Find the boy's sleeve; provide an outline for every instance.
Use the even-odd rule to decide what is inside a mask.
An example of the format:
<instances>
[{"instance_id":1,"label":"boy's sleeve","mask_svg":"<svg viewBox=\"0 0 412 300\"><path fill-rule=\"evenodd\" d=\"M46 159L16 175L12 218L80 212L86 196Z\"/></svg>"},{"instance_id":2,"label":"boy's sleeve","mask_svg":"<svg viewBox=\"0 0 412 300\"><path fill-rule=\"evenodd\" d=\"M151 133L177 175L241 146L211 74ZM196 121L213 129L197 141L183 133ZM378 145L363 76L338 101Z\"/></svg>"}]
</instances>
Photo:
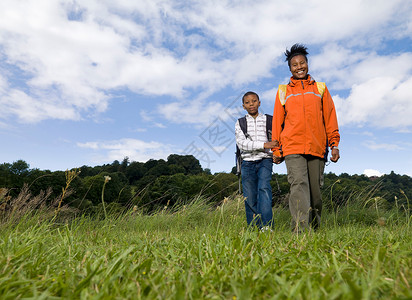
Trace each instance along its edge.
<instances>
[{"instance_id":1,"label":"boy's sleeve","mask_svg":"<svg viewBox=\"0 0 412 300\"><path fill-rule=\"evenodd\" d=\"M326 132L329 144L329 147L334 147L332 146L338 147L340 139L340 136L338 126L337 116L333 100L326 86L323 97L323 112L325 127Z\"/></svg>"},{"instance_id":2,"label":"boy's sleeve","mask_svg":"<svg viewBox=\"0 0 412 300\"><path fill-rule=\"evenodd\" d=\"M236 142L238 146L241 151L249 151L260 150L264 149L264 144L265 142L256 141L252 141L251 139L246 138L246 137L241 128L240 129L239 121L237 121L235 125L235 128Z\"/></svg>"},{"instance_id":3,"label":"boy's sleeve","mask_svg":"<svg viewBox=\"0 0 412 300\"><path fill-rule=\"evenodd\" d=\"M280 156L280 150L282 146L281 143L280 139L280 135L282 131L282 126L284 122L285 118L285 110L283 105L281 104L279 96L279 90L280 92L279 88L276 94L276 95L274 108L272 126L272 141L278 140L279 146L272 149L273 153L277 156Z\"/></svg>"}]
</instances>

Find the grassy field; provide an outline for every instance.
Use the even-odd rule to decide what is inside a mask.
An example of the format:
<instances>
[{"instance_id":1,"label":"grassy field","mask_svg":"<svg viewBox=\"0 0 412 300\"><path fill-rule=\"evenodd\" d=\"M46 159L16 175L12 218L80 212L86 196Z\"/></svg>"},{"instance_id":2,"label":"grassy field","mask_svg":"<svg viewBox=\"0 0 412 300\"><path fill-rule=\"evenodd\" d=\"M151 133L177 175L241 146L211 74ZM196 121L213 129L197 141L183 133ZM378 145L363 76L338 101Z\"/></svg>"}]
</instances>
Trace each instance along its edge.
<instances>
[{"instance_id":1,"label":"grassy field","mask_svg":"<svg viewBox=\"0 0 412 300\"><path fill-rule=\"evenodd\" d=\"M108 214L107 218L94 219L84 216L68 222L45 221L42 214L26 215L14 221L4 220L0 226L0 299L412 299L412 245L411 218L406 211L383 211L373 205L350 205L333 213L324 211L321 230L299 235L292 234L289 227L290 219L289 212L284 208L274 208L275 222L272 232L262 232L246 228L243 203L240 197L229 198L218 208L205 205L201 198L186 206L165 209L149 216L136 211L121 215Z\"/></svg>"}]
</instances>

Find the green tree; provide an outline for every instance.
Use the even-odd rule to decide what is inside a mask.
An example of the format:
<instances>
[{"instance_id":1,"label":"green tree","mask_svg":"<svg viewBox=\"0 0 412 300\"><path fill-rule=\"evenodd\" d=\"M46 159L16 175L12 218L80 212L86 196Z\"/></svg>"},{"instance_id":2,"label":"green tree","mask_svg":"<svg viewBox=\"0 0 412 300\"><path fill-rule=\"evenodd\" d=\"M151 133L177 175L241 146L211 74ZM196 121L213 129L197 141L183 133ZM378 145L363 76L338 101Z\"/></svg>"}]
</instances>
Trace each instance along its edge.
<instances>
[{"instance_id":1,"label":"green tree","mask_svg":"<svg viewBox=\"0 0 412 300\"><path fill-rule=\"evenodd\" d=\"M89 166L84 165L80 167L81 174L80 172L79 176L82 178L90 176L94 176L102 172L104 167L100 166L91 167Z\"/></svg>"},{"instance_id":2,"label":"green tree","mask_svg":"<svg viewBox=\"0 0 412 300\"><path fill-rule=\"evenodd\" d=\"M170 172L169 168L167 164L164 160L160 159L156 164L156 165L149 169L148 170L146 175L153 175L156 177L158 177L164 175L171 175Z\"/></svg>"},{"instance_id":3,"label":"green tree","mask_svg":"<svg viewBox=\"0 0 412 300\"><path fill-rule=\"evenodd\" d=\"M97 175L84 178L81 193L86 201L91 201L94 205L98 205L101 203L102 189L104 182L104 177L108 175L111 179L106 185L104 195L104 201L108 203L114 202L126 205L132 197L131 188L126 177L123 173L119 172L111 173L104 172Z\"/></svg>"},{"instance_id":4,"label":"green tree","mask_svg":"<svg viewBox=\"0 0 412 300\"><path fill-rule=\"evenodd\" d=\"M147 170L144 163L136 162L131 162L129 166L127 167L126 172L126 176L129 182L129 184L133 185L137 183L137 181L141 179L147 172Z\"/></svg>"},{"instance_id":5,"label":"green tree","mask_svg":"<svg viewBox=\"0 0 412 300\"><path fill-rule=\"evenodd\" d=\"M158 160L150 159L145 163L144 162L144 167L148 170L149 170L155 167L159 162ZM164 161L163 159L162 161Z\"/></svg>"},{"instance_id":6,"label":"green tree","mask_svg":"<svg viewBox=\"0 0 412 300\"><path fill-rule=\"evenodd\" d=\"M129 156L128 158L126 155L122 161L122 162L119 167L119 172L121 172L125 174L128 166L129 166L130 162Z\"/></svg>"},{"instance_id":7,"label":"green tree","mask_svg":"<svg viewBox=\"0 0 412 300\"><path fill-rule=\"evenodd\" d=\"M19 192L23 185L27 180L30 173L29 164L23 160L17 160L11 164L9 163L3 163L0 167L0 187L4 187L10 189L10 196L16 196Z\"/></svg>"},{"instance_id":8,"label":"green tree","mask_svg":"<svg viewBox=\"0 0 412 300\"><path fill-rule=\"evenodd\" d=\"M18 160L14 162L13 162L11 166L10 167L10 171L11 173L16 175L23 176L28 175L29 171L30 171L29 168L30 167L28 163L23 160Z\"/></svg>"},{"instance_id":9,"label":"green tree","mask_svg":"<svg viewBox=\"0 0 412 300\"><path fill-rule=\"evenodd\" d=\"M181 155L173 154L168 156L167 160L167 164L172 165L177 165L183 167L185 170L185 174L198 174L202 172L203 170L198 160L192 155Z\"/></svg>"}]
</instances>

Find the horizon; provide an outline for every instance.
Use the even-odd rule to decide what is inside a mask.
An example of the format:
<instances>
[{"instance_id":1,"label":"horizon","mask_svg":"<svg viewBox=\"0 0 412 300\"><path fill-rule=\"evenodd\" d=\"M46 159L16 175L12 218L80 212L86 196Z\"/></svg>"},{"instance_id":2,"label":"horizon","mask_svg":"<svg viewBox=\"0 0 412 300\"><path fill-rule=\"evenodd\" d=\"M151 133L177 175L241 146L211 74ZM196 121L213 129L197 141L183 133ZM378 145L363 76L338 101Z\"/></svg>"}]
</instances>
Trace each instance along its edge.
<instances>
[{"instance_id":1,"label":"horizon","mask_svg":"<svg viewBox=\"0 0 412 300\"><path fill-rule=\"evenodd\" d=\"M344 173L337 174L333 172L326 172L325 170L324 174L326 175L330 173L335 175L339 177L343 175L344 174L346 174L350 176L359 176L363 175L369 178L379 178L383 176L392 174L392 171L395 175L412 177L406 174L399 174L392 170L387 174L374 175L376 174L369 175L364 173L365 174L351 174L343 172ZM63 170L61 170L39 169L41 171L59 172L63 172L72 170L76 169L80 169L83 167L92 167L90 168L98 167L102 167L106 165L112 165L117 161L120 165L122 162L122 160L116 160L112 162L100 165L91 166L87 165L77 166ZM136 162L144 164L151 160L162 160L166 162L168 161L166 157L166 159L159 158L161 159L150 159L144 162L138 161L130 161L129 159L128 165L129 165L134 162ZM211 175L214 175L222 173L231 173L231 170L229 171L211 172ZM30 167L30 163L24 160L25 159L20 159L23 161L28 164L28 169L31 170L37 169L39 168L32 168ZM287 175L286 173L278 173L273 171L272 174ZM3 162L3 164L12 164L16 162L17 161L13 162ZM208 170L211 171L210 169L201 167L204 172ZM179 154L169 154L172 155L181 155ZM127 157L123 158L126 159Z\"/></svg>"}]
</instances>

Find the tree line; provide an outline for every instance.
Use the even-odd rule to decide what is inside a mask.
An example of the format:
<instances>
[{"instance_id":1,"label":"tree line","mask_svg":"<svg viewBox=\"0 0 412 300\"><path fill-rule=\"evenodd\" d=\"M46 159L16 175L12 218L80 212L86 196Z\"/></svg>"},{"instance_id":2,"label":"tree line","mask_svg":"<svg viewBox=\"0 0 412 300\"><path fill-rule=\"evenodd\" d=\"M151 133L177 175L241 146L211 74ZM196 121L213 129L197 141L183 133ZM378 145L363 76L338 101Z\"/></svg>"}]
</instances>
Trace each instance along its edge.
<instances>
[{"instance_id":1,"label":"tree line","mask_svg":"<svg viewBox=\"0 0 412 300\"><path fill-rule=\"evenodd\" d=\"M110 181L105 185L104 196L104 202L113 209L130 208L134 206L145 211L150 212L177 204L182 205L198 196L215 205L219 205L225 198L238 191L239 187L238 178L235 174L235 168L229 173L219 173L211 174L210 169L203 169L197 159L191 155L182 155L172 154L165 160L161 159L157 160L151 159L145 162L130 161L127 156L120 162L116 160L112 163L93 167L85 165L71 170L78 175L71 181L68 195L64 200L65 204L85 212L93 212L99 209L102 202L102 188L108 175ZM412 178L406 175L399 175L392 172L377 178L370 178L364 175L351 175L344 173L340 175L329 173L324 175L323 196L325 204L341 205L361 194L367 195L382 202L389 207L396 205L408 205L412 194ZM67 172L34 169L30 169L30 165L22 159L11 163L0 164L0 187L7 191L9 197L16 197L24 186L28 186L32 195L36 195L43 191L50 190L52 199L61 197L62 189L66 186ZM273 189L274 201L287 206L287 196L289 189L286 174L273 174L271 183ZM3 196L0 201L6 201Z\"/></svg>"}]
</instances>

